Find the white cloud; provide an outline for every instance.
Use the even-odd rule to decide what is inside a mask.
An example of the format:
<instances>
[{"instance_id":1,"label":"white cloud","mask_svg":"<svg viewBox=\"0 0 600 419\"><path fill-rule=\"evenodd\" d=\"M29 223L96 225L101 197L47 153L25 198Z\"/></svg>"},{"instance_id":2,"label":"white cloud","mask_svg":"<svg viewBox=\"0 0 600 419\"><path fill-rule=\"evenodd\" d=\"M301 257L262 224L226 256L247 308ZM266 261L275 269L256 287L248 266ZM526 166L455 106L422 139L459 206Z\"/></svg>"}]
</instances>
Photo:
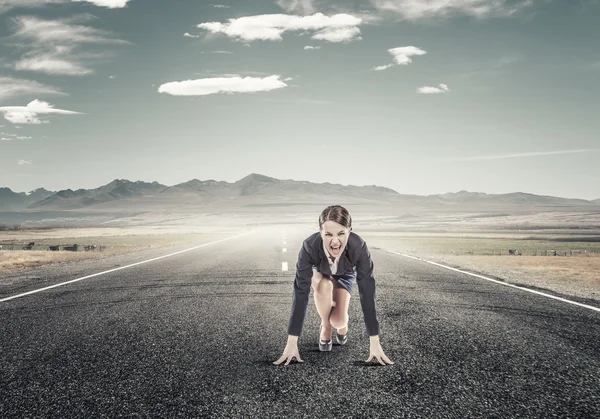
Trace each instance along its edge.
<instances>
[{"instance_id":1,"label":"white cloud","mask_svg":"<svg viewBox=\"0 0 600 419\"><path fill-rule=\"evenodd\" d=\"M361 23L361 19L348 14L339 14L328 16L320 13L308 16L300 16L280 14L259 15L228 19L228 23L212 22L207 22L196 25L199 29L204 29L212 33L222 33L231 38L244 41L261 40L269 40L273 41L282 39L281 35L288 31L316 31L312 38L334 42L346 42L357 38L360 31L358 27Z\"/></svg>"},{"instance_id":2,"label":"white cloud","mask_svg":"<svg viewBox=\"0 0 600 419\"><path fill-rule=\"evenodd\" d=\"M126 7L126 5L130 0L0 0L0 14L16 7L25 8L33 8L46 6L52 4L57 4L75 2L87 2L98 6L110 8L121 8Z\"/></svg>"},{"instance_id":3,"label":"white cloud","mask_svg":"<svg viewBox=\"0 0 600 419\"><path fill-rule=\"evenodd\" d=\"M415 20L436 17L446 17L453 14L459 14L468 15L480 18L499 16L510 16L533 4L533 0L517 0L516 2L512 0L371 0L371 2L378 10L386 12L393 12L408 20Z\"/></svg>"},{"instance_id":4,"label":"white cloud","mask_svg":"<svg viewBox=\"0 0 600 419\"><path fill-rule=\"evenodd\" d=\"M16 31L13 37L30 41L37 45L71 45L83 43L118 44L130 44L126 41L117 39L111 37L109 32L91 27L74 24L79 20L87 20L91 19L91 15L81 15L73 18L52 20L47 20L31 16L20 16L12 19L16 27Z\"/></svg>"},{"instance_id":5,"label":"white cloud","mask_svg":"<svg viewBox=\"0 0 600 419\"><path fill-rule=\"evenodd\" d=\"M304 50L317 50L321 48L320 46L312 46L308 45L304 47Z\"/></svg>"},{"instance_id":6,"label":"white cloud","mask_svg":"<svg viewBox=\"0 0 600 419\"><path fill-rule=\"evenodd\" d=\"M38 95L41 94L53 94L66 95L54 86L42 84L36 81L7 77L0 77L0 101L12 97L21 95L34 94Z\"/></svg>"},{"instance_id":7,"label":"white cloud","mask_svg":"<svg viewBox=\"0 0 600 419\"><path fill-rule=\"evenodd\" d=\"M361 30L357 27L344 27L342 28L328 28L320 31L311 37L317 40L323 40L335 43L342 42L349 42L355 40L359 40L363 39L359 35Z\"/></svg>"},{"instance_id":8,"label":"white cloud","mask_svg":"<svg viewBox=\"0 0 600 419\"><path fill-rule=\"evenodd\" d=\"M91 3L97 6L105 7L110 8L124 8L130 0L71 0L74 2L86 2Z\"/></svg>"},{"instance_id":9,"label":"white cloud","mask_svg":"<svg viewBox=\"0 0 600 419\"><path fill-rule=\"evenodd\" d=\"M93 73L93 70L76 61L74 57L64 56L66 57L61 57L61 53L58 53L34 51L25 55L22 59L15 63L15 70L21 70L41 72L49 74L74 75L85 75Z\"/></svg>"},{"instance_id":10,"label":"white cloud","mask_svg":"<svg viewBox=\"0 0 600 419\"><path fill-rule=\"evenodd\" d=\"M393 64L394 63L390 64L378 66L373 67L372 70L377 71L381 71L391 67L395 65Z\"/></svg>"},{"instance_id":11,"label":"white cloud","mask_svg":"<svg viewBox=\"0 0 600 419\"><path fill-rule=\"evenodd\" d=\"M423 55L427 53L427 52L419 48L412 46L406 46L404 47L399 47L388 49L388 51L392 56L396 64L401 65L407 65L413 61L410 57L417 55ZM392 63L391 64L376 66L371 69L375 71L380 71L385 70L395 65Z\"/></svg>"},{"instance_id":12,"label":"white cloud","mask_svg":"<svg viewBox=\"0 0 600 419\"><path fill-rule=\"evenodd\" d=\"M187 37L194 38L198 38L201 36L197 35L193 35L187 32L182 36Z\"/></svg>"},{"instance_id":13,"label":"white cloud","mask_svg":"<svg viewBox=\"0 0 600 419\"><path fill-rule=\"evenodd\" d=\"M406 65L412 62L411 56L417 56L426 54L426 51L416 47L412 46L406 46L404 47L400 47L388 49L388 52L392 55L395 62L399 65Z\"/></svg>"},{"instance_id":14,"label":"white cloud","mask_svg":"<svg viewBox=\"0 0 600 419\"><path fill-rule=\"evenodd\" d=\"M417 91L418 93L427 94L435 94L444 93L450 90L446 84L439 84L440 87L436 87L426 86L418 88Z\"/></svg>"},{"instance_id":15,"label":"white cloud","mask_svg":"<svg viewBox=\"0 0 600 419\"><path fill-rule=\"evenodd\" d=\"M224 77L208 78L165 83L159 86L158 93L165 93L177 96L200 96L221 93L244 93L266 91L282 88L288 85L280 80L279 74L266 77Z\"/></svg>"},{"instance_id":16,"label":"white cloud","mask_svg":"<svg viewBox=\"0 0 600 419\"><path fill-rule=\"evenodd\" d=\"M0 107L0 112L3 112L5 119L14 124L38 124L45 123L48 121L43 121L38 118L38 114L57 114L68 115L81 114L81 113L73 111L58 109L54 108L51 104L36 99L32 101L25 106L8 106Z\"/></svg>"},{"instance_id":17,"label":"white cloud","mask_svg":"<svg viewBox=\"0 0 600 419\"><path fill-rule=\"evenodd\" d=\"M91 15L81 15L70 19L48 20L30 16L21 16L13 19L16 29L15 33L10 37L20 42L20 47L30 49L15 64L15 69L42 72L52 74L77 75L86 75L94 72L86 64L91 59L102 58L104 54L79 51L78 47L82 44L131 44L128 42L110 37L108 32L86 26L75 24L76 21L90 19Z\"/></svg>"},{"instance_id":18,"label":"white cloud","mask_svg":"<svg viewBox=\"0 0 600 419\"><path fill-rule=\"evenodd\" d=\"M19 161L18 159L18 164L21 165L26 165L24 164L30 165L31 163L30 161L22 159L20 159Z\"/></svg>"},{"instance_id":19,"label":"white cloud","mask_svg":"<svg viewBox=\"0 0 600 419\"><path fill-rule=\"evenodd\" d=\"M315 12L315 8L314 4L315 0L276 0L276 3L282 8L288 12L295 13L307 14L311 14Z\"/></svg>"},{"instance_id":20,"label":"white cloud","mask_svg":"<svg viewBox=\"0 0 600 419\"><path fill-rule=\"evenodd\" d=\"M115 79L116 76L112 75L108 77L110 78L108 79Z\"/></svg>"},{"instance_id":21,"label":"white cloud","mask_svg":"<svg viewBox=\"0 0 600 419\"><path fill-rule=\"evenodd\" d=\"M12 141L12 140L11 138L1 137L0 136L0 141Z\"/></svg>"},{"instance_id":22,"label":"white cloud","mask_svg":"<svg viewBox=\"0 0 600 419\"><path fill-rule=\"evenodd\" d=\"M216 8L230 8L230 6L226 5L216 4L211 5Z\"/></svg>"}]
</instances>

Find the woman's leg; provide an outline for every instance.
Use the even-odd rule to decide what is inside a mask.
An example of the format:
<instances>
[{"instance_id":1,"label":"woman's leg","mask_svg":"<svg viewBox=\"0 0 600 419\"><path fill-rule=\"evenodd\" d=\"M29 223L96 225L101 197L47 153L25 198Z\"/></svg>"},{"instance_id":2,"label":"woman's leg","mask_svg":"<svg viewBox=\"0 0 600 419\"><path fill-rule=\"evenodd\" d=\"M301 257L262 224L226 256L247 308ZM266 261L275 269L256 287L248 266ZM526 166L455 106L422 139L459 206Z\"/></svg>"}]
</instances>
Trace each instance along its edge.
<instances>
[{"instance_id":1,"label":"woman's leg","mask_svg":"<svg viewBox=\"0 0 600 419\"><path fill-rule=\"evenodd\" d=\"M334 280L327 276L325 276L316 270L313 270L312 284L311 285L313 289L314 298L318 313L321 318L323 326L320 338L326 341L331 340L332 326L329 319L331 314L334 303L333 297L334 285Z\"/></svg>"},{"instance_id":2,"label":"woman's leg","mask_svg":"<svg viewBox=\"0 0 600 419\"><path fill-rule=\"evenodd\" d=\"M349 292L339 284L335 283L335 287L333 291L333 297L335 305L331 312L329 321L332 326L336 328L339 334L343 335L347 333L347 329L349 317L348 311L351 296Z\"/></svg>"}]
</instances>

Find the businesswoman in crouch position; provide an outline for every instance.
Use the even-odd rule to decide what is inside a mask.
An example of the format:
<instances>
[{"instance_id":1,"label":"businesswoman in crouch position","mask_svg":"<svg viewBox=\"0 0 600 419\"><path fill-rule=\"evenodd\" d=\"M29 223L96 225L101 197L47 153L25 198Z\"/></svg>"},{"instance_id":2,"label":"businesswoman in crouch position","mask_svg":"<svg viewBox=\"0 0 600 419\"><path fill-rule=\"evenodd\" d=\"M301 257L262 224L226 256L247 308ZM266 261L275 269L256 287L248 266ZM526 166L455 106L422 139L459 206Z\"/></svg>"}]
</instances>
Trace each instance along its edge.
<instances>
[{"instance_id":1,"label":"businesswoman in crouch position","mask_svg":"<svg viewBox=\"0 0 600 419\"><path fill-rule=\"evenodd\" d=\"M336 328L336 340L338 344L345 345L348 339L348 310L354 282L358 283L361 304L367 332L370 337L370 355L366 362L370 362L374 357L383 365L393 363L384 353L379 340L380 331L375 302L375 281L373 275L373 265L369 251L363 239L351 231L351 217L344 207L337 205L325 208L319 218L319 231L305 239L299 253L294 284L292 307L288 328L288 340L282 355L274 364L278 365L287 359L286 366L295 357L298 362L303 362L298 351L298 339L301 334L311 287L314 292L314 299L321 322L319 345L320 351L332 351L332 328Z\"/></svg>"}]
</instances>

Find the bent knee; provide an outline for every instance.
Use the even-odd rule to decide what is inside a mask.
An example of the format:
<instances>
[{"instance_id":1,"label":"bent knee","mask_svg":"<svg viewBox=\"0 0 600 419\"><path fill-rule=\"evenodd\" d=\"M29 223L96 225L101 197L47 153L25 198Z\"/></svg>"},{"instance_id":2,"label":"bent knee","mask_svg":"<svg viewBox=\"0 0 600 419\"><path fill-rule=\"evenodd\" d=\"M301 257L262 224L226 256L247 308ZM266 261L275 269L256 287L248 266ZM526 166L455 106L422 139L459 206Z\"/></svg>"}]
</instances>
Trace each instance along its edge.
<instances>
[{"instance_id":1,"label":"bent knee","mask_svg":"<svg viewBox=\"0 0 600 419\"><path fill-rule=\"evenodd\" d=\"M312 279L312 286L316 293L322 293L326 293L324 292L330 293L333 291L334 287L333 281L328 277L323 275L315 270Z\"/></svg>"}]
</instances>

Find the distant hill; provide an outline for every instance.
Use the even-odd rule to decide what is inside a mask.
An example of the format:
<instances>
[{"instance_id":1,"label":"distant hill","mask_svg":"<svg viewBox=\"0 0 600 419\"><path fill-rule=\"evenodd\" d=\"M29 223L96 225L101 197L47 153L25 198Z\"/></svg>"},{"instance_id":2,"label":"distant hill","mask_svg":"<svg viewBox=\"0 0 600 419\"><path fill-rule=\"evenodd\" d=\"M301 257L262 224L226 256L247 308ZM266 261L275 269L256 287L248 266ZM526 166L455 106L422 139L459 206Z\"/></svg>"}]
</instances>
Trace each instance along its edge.
<instances>
[{"instance_id":1,"label":"distant hill","mask_svg":"<svg viewBox=\"0 0 600 419\"><path fill-rule=\"evenodd\" d=\"M39 188L33 191L28 194L23 192L17 193L6 187L0 187L0 211L18 211L36 202L46 199L46 198L55 194L55 192L49 191L43 188Z\"/></svg>"},{"instance_id":2,"label":"distant hill","mask_svg":"<svg viewBox=\"0 0 600 419\"><path fill-rule=\"evenodd\" d=\"M492 194L464 191L428 196L403 194L391 189L375 185L359 186L280 179L253 173L233 183L210 179L204 181L195 179L172 186L163 185L157 182L147 182L116 179L106 185L94 189L62 190L54 193L41 188L28 194L12 192L9 188L0 188L0 210L7 211L31 210L44 211L77 210L145 212L181 210L196 211L204 206L213 210L243 208L250 209L268 206L277 207L342 203L348 205L359 205L369 208L379 207L411 210L415 208L432 210L460 209L464 211L475 211L507 208L541 208L547 210L566 210L577 207L595 211L600 210L600 199L593 201L546 196L517 192L506 194Z\"/></svg>"},{"instance_id":3,"label":"distant hill","mask_svg":"<svg viewBox=\"0 0 600 419\"><path fill-rule=\"evenodd\" d=\"M149 195L155 195L167 187L157 182L148 183L140 181L134 182L116 179L108 184L92 190L80 189L74 191L70 189L60 191L46 198L28 205L27 208L32 209L55 210L78 209L109 202L112 203L125 199L137 198Z\"/></svg>"}]
</instances>

